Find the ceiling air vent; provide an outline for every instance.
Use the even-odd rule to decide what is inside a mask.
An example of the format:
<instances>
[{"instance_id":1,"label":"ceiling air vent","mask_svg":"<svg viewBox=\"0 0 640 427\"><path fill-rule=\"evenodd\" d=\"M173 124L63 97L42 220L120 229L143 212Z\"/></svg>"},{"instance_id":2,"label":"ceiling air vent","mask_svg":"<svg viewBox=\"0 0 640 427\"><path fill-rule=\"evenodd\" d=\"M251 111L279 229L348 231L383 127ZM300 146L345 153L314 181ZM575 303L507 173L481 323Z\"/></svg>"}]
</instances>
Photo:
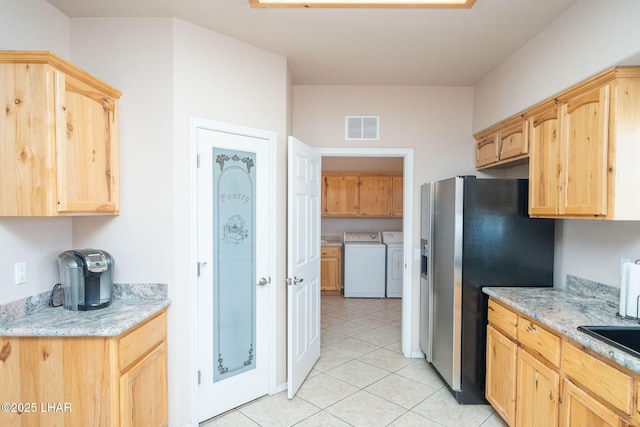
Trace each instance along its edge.
<instances>
[{"instance_id":1,"label":"ceiling air vent","mask_svg":"<svg viewBox=\"0 0 640 427\"><path fill-rule=\"evenodd\" d=\"M346 116L345 125L345 136L346 140L379 140L379 116Z\"/></svg>"}]
</instances>

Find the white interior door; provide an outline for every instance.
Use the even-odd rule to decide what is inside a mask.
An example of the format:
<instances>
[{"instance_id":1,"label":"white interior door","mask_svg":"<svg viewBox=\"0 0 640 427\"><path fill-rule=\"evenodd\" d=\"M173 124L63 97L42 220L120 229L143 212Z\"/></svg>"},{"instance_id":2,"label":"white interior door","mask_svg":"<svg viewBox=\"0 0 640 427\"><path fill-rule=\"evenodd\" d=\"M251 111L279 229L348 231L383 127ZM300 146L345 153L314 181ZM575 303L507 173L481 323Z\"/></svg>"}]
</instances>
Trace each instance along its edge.
<instances>
[{"instance_id":1,"label":"white interior door","mask_svg":"<svg viewBox=\"0 0 640 427\"><path fill-rule=\"evenodd\" d=\"M268 393L270 361L268 349L270 309L269 297L272 262L270 258L273 223L271 203L275 200L271 183L270 144L276 144L272 133L218 124L212 129L197 127L198 171L197 175L198 197L197 245L198 259L198 378L198 419L202 421Z\"/></svg>"},{"instance_id":2,"label":"white interior door","mask_svg":"<svg viewBox=\"0 0 640 427\"><path fill-rule=\"evenodd\" d=\"M319 152L307 146L293 137L289 137L288 156L288 290L287 308L288 340L287 352L288 359L288 397L292 398L320 356L320 232L321 186L321 156Z\"/></svg>"}]
</instances>

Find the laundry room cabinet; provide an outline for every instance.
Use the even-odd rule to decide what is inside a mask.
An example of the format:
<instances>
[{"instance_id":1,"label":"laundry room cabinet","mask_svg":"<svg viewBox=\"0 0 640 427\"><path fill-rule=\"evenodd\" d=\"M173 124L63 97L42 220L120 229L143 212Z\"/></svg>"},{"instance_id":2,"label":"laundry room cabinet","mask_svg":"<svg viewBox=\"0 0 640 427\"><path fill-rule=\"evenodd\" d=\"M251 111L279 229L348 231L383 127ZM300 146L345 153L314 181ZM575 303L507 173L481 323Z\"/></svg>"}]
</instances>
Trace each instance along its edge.
<instances>
[{"instance_id":1,"label":"laundry room cabinet","mask_svg":"<svg viewBox=\"0 0 640 427\"><path fill-rule=\"evenodd\" d=\"M4 108L3 118L0 122L0 179L0 216L119 215L119 167L118 102L121 92L54 54L46 51L0 51L0 95Z\"/></svg>"},{"instance_id":2,"label":"laundry room cabinet","mask_svg":"<svg viewBox=\"0 0 640 427\"><path fill-rule=\"evenodd\" d=\"M321 248L321 290L324 295L340 295L342 286L342 246L328 245L323 245Z\"/></svg>"},{"instance_id":3,"label":"laundry room cabinet","mask_svg":"<svg viewBox=\"0 0 640 427\"><path fill-rule=\"evenodd\" d=\"M403 217L403 197L404 187L403 176L392 176L392 193L391 212L391 216L396 217Z\"/></svg>"},{"instance_id":4,"label":"laundry room cabinet","mask_svg":"<svg viewBox=\"0 0 640 427\"><path fill-rule=\"evenodd\" d=\"M383 175L374 174L370 175L342 173L323 174L322 207L322 215L329 217L401 217L403 200L403 181L401 176Z\"/></svg>"}]
</instances>

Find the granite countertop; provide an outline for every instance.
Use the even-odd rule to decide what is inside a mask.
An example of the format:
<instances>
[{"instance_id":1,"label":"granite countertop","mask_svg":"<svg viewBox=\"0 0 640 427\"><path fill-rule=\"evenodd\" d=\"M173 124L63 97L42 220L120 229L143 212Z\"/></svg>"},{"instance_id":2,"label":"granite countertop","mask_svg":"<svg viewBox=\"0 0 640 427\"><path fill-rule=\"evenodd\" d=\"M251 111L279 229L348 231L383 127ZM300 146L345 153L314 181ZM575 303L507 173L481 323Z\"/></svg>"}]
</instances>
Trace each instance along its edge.
<instances>
[{"instance_id":1,"label":"granite countertop","mask_svg":"<svg viewBox=\"0 0 640 427\"><path fill-rule=\"evenodd\" d=\"M322 236L321 239L321 246L342 246L342 240L340 236Z\"/></svg>"},{"instance_id":2,"label":"granite countertop","mask_svg":"<svg viewBox=\"0 0 640 427\"><path fill-rule=\"evenodd\" d=\"M577 326L638 326L638 320L624 319L617 315L619 305L617 289L602 285L591 287L587 284L576 286L568 279L567 284L567 291L553 288L531 288L487 287L483 288L483 292L494 298L536 320L550 329L562 334L620 365L640 374L640 358L620 350L583 332L577 330ZM579 281L584 279L572 278Z\"/></svg>"},{"instance_id":3,"label":"granite countertop","mask_svg":"<svg viewBox=\"0 0 640 427\"><path fill-rule=\"evenodd\" d=\"M0 306L0 336L117 336L158 313L170 305L170 301L167 297L166 285L158 284L115 284L113 303L107 308L90 311L73 311L58 307L53 308L48 306L50 292Z\"/></svg>"}]
</instances>

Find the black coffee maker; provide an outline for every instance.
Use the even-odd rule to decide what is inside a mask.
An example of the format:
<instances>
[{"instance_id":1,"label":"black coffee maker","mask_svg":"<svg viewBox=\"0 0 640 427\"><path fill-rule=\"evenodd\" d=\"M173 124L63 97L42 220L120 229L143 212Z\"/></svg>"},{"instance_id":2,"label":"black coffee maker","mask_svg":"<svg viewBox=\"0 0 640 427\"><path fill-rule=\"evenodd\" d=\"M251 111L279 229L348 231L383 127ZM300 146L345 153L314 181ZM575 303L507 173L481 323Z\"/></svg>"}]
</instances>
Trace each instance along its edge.
<instances>
[{"instance_id":1,"label":"black coffee maker","mask_svg":"<svg viewBox=\"0 0 640 427\"><path fill-rule=\"evenodd\" d=\"M58 262L64 297L64 304L65 309L85 311L105 308L111 304L113 293L113 259L106 251L94 249L78 249L66 251L58 255Z\"/></svg>"}]
</instances>

